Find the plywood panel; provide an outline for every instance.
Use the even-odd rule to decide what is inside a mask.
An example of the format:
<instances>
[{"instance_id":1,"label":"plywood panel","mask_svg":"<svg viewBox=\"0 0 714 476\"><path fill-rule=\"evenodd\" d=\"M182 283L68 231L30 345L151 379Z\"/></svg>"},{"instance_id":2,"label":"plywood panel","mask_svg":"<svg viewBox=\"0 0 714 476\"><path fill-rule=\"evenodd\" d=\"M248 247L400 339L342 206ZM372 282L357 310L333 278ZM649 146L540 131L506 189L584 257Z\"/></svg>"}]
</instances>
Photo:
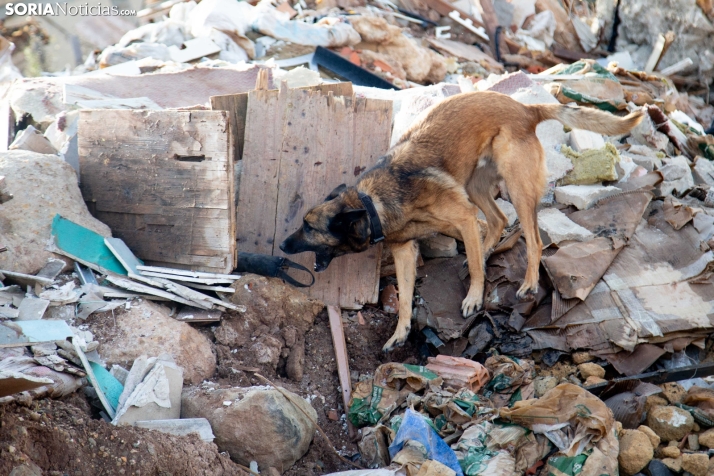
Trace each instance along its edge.
<instances>
[{"instance_id":1,"label":"plywood panel","mask_svg":"<svg viewBox=\"0 0 714 476\"><path fill-rule=\"evenodd\" d=\"M204 271L225 273L233 270L236 263L234 191L233 174L233 150L227 111L163 111L87 110L81 112L78 131L82 194L97 218L109 226L115 236L123 239L136 256L150 264Z\"/></svg>"},{"instance_id":2,"label":"plywood panel","mask_svg":"<svg viewBox=\"0 0 714 476\"><path fill-rule=\"evenodd\" d=\"M300 226L305 212L325 198L334 187L342 183L353 185L364 171L373 165L388 148L390 136L391 102L358 98L346 93L344 86L336 91L314 88L290 89L282 87L280 91L249 92L243 171L238 209L239 251L281 255L278 244ZM376 301L381 247L376 246L361 254L336 258L326 271L317 275L315 285L306 292L328 304L349 308ZM303 253L289 258L312 269L315 254ZM265 139L262 144L252 142L250 129L262 130Z\"/></svg>"}]
</instances>

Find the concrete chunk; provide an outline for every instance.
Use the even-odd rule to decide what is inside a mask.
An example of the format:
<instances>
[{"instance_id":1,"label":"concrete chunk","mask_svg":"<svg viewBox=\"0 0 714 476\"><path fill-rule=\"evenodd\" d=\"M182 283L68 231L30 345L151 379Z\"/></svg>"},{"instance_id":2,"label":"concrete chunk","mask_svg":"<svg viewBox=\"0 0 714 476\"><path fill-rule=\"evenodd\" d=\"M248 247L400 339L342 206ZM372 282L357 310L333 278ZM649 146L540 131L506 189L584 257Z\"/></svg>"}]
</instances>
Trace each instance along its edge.
<instances>
[{"instance_id":1,"label":"concrete chunk","mask_svg":"<svg viewBox=\"0 0 714 476\"><path fill-rule=\"evenodd\" d=\"M179 436L184 436L195 432L204 441L209 442L213 442L214 436L211 426L208 420L204 418L187 418L185 419L155 420L138 421L133 424L137 427L160 431L166 433Z\"/></svg>"},{"instance_id":2,"label":"concrete chunk","mask_svg":"<svg viewBox=\"0 0 714 476\"><path fill-rule=\"evenodd\" d=\"M605 146L605 142L601 134L590 131L577 129L573 129L570 133L570 138L569 143L572 149L578 152L590 149L599 149Z\"/></svg>"},{"instance_id":3,"label":"concrete chunk","mask_svg":"<svg viewBox=\"0 0 714 476\"><path fill-rule=\"evenodd\" d=\"M552 208L541 210L538 214L538 222L541 233L546 235L549 239L550 243L559 243L563 241L573 240L578 241L587 241L595 237L590 231L572 221L563 213L559 209ZM545 240L544 241L544 246L546 245Z\"/></svg>"},{"instance_id":4,"label":"concrete chunk","mask_svg":"<svg viewBox=\"0 0 714 476\"><path fill-rule=\"evenodd\" d=\"M711 187L714 186L714 164L710 161L699 156L693 168L693 177L696 184L701 185L707 185Z\"/></svg>"},{"instance_id":5,"label":"concrete chunk","mask_svg":"<svg viewBox=\"0 0 714 476\"><path fill-rule=\"evenodd\" d=\"M593 185L567 185L555 188L555 197L557 202L562 204L575 206L580 210L590 208L599 199L616 194L622 191L619 188L611 186Z\"/></svg>"}]
</instances>

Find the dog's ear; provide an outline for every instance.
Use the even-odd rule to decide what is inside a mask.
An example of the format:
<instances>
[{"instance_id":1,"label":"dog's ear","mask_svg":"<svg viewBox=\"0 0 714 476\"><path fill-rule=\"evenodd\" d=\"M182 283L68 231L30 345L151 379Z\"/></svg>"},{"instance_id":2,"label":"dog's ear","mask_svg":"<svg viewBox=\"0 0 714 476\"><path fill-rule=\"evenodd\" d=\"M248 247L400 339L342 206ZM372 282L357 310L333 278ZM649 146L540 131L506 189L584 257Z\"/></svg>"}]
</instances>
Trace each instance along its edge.
<instances>
[{"instance_id":1,"label":"dog's ear","mask_svg":"<svg viewBox=\"0 0 714 476\"><path fill-rule=\"evenodd\" d=\"M361 245L369 239L369 224L367 218L367 211L364 209L346 209L335 216L332 220L329 226L329 230L337 236L346 238L352 244Z\"/></svg>"},{"instance_id":2,"label":"dog's ear","mask_svg":"<svg viewBox=\"0 0 714 476\"><path fill-rule=\"evenodd\" d=\"M347 188L346 184L342 184L337 187L326 197L325 201L329 201L337 197L343 191Z\"/></svg>"}]
</instances>

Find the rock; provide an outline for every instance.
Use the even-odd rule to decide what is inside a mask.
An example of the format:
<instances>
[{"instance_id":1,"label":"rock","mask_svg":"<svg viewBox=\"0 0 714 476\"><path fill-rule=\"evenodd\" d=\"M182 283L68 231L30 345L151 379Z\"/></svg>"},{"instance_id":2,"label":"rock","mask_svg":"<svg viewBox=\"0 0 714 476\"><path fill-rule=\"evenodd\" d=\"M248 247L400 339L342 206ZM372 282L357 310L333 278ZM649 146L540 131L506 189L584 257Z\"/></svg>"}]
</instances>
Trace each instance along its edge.
<instances>
[{"instance_id":1,"label":"rock","mask_svg":"<svg viewBox=\"0 0 714 476\"><path fill-rule=\"evenodd\" d=\"M458 253L456 239L440 234L435 235L424 239L419 240L420 252L424 258L443 258L456 256Z\"/></svg>"},{"instance_id":2,"label":"rock","mask_svg":"<svg viewBox=\"0 0 714 476\"><path fill-rule=\"evenodd\" d=\"M654 476L675 476L669 469L661 460L653 459L649 464L647 468L647 474Z\"/></svg>"},{"instance_id":3,"label":"rock","mask_svg":"<svg viewBox=\"0 0 714 476\"><path fill-rule=\"evenodd\" d=\"M27 461L21 465L14 468L9 474L9 476L42 476L43 474L41 468L31 461Z\"/></svg>"},{"instance_id":4,"label":"rock","mask_svg":"<svg viewBox=\"0 0 714 476\"><path fill-rule=\"evenodd\" d=\"M682 456L682 470L690 473L694 476L707 476L709 463L709 458L707 454L703 453L684 453Z\"/></svg>"},{"instance_id":5,"label":"rock","mask_svg":"<svg viewBox=\"0 0 714 476\"><path fill-rule=\"evenodd\" d=\"M699 451L700 447L699 440L699 436L696 434L691 434L687 436L688 440L688 445L690 450L693 451Z\"/></svg>"},{"instance_id":6,"label":"rock","mask_svg":"<svg viewBox=\"0 0 714 476\"><path fill-rule=\"evenodd\" d=\"M620 451L618 459L621 471L625 475L634 475L647 466L653 457L653 447L647 435L637 430L623 430L620 436Z\"/></svg>"},{"instance_id":7,"label":"rock","mask_svg":"<svg viewBox=\"0 0 714 476\"><path fill-rule=\"evenodd\" d=\"M566 185L555 188L555 198L558 203L574 206L580 210L588 209L600 199L609 196L623 192L619 188L611 186L593 185Z\"/></svg>"},{"instance_id":8,"label":"rock","mask_svg":"<svg viewBox=\"0 0 714 476\"><path fill-rule=\"evenodd\" d=\"M712 161L699 157L696 161L692 171L694 180L696 184L701 185L706 185L710 187L714 186L714 164Z\"/></svg>"},{"instance_id":9,"label":"rock","mask_svg":"<svg viewBox=\"0 0 714 476\"><path fill-rule=\"evenodd\" d=\"M495 200L497 205L506 216L507 218L507 226L512 226L518 218L517 213L513 204L512 203L501 198Z\"/></svg>"},{"instance_id":10,"label":"rock","mask_svg":"<svg viewBox=\"0 0 714 476\"><path fill-rule=\"evenodd\" d=\"M248 467L251 461L257 461L260 469L271 467L280 468L285 471L307 452L316 430L315 425L295 406L295 402L316 422L318 413L303 398L287 391L290 401L278 390L266 387L230 388L209 390L204 387L184 388L182 399L182 418L206 418L210 422L215 438L214 442L221 451L227 451L233 460ZM233 402L226 406L223 402Z\"/></svg>"},{"instance_id":11,"label":"rock","mask_svg":"<svg viewBox=\"0 0 714 476\"><path fill-rule=\"evenodd\" d=\"M651 409L648 414L647 419L647 425L660 437L663 442L678 441L682 439L688 433L692 430L694 421L690 413L684 410L671 406L663 407L659 406Z\"/></svg>"},{"instance_id":12,"label":"rock","mask_svg":"<svg viewBox=\"0 0 714 476\"><path fill-rule=\"evenodd\" d=\"M169 317L169 309L161 305L146 300L132 301L132 307L128 310L121 308L115 311L116 327L111 330L112 335L102 342L97 350L102 357L110 366L114 364L129 368L136 359L143 355L154 357L165 353L170 355L179 367L183 368L183 381L188 384L197 384L213 376L216 368L216 358L212 351L211 342L206 336L186 323ZM103 327L101 334L106 335L111 326ZM103 325L95 322L94 326ZM98 330L92 330L96 335Z\"/></svg>"},{"instance_id":13,"label":"rock","mask_svg":"<svg viewBox=\"0 0 714 476\"><path fill-rule=\"evenodd\" d=\"M556 244L566 240L587 241L595 237L593 233L569 219L566 215L556 208L545 208L538 212L538 226L542 233L546 235L550 242Z\"/></svg>"},{"instance_id":14,"label":"rock","mask_svg":"<svg viewBox=\"0 0 714 476\"><path fill-rule=\"evenodd\" d=\"M707 430L699 435L699 444L708 448L714 448L714 428Z\"/></svg>"},{"instance_id":15,"label":"rock","mask_svg":"<svg viewBox=\"0 0 714 476\"><path fill-rule=\"evenodd\" d=\"M292 380L302 380L305 349L305 333L311 328L315 318L325 306L322 302L308 297L293 287L276 278L268 278L247 273L235 282L236 291L231 297L232 302L246 306L246 312L241 314L228 313L224 315L220 325L214 330L219 366L219 375L228 376L232 374L231 363L243 366L259 367L266 366L272 372L284 364L286 372Z\"/></svg>"},{"instance_id":16,"label":"rock","mask_svg":"<svg viewBox=\"0 0 714 476\"><path fill-rule=\"evenodd\" d=\"M48 139L39 131L35 129L31 124L27 128L18 133L9 148L11 150L22 150L39 153L40 154L57 154L57 150L52 145Z\"/></svg>"},{"instance_id":17,"label":"rock","mask_svg":"<svg viewBox=\"0 0 714 476\"><path fill-rule=\"evenodd\" d=\"M660 387L662 390L661 396L668 400L670 404L681 403L683 398L688 393L682 386L675 382L671 382L660 385Z\"/></svg>"},{"instance_id":18,"label":"rock","mask_svg":"<svg viewBox=\"0 0 714 476\"><path fill-rule=\"evenodd\" d=\"M70 165L54 155L45 155L19 150L0 153L0 176L4 176L8 191L14 198L0 206L0 236L7 251L0 254L0 268L26 274L35 274L44 266L49 258L63 258L44 250L51 236L51 224L56 214L60 214L64 217L104 236L111 236L111 231L107 226L93 218L88 211L77 184L77 175Z\"/></svg>"},{"instance_id":19,"label":"rock","mask_svg":"<svg viewBox=\"0 0 714 476\"><path fill-rule=\"evenodd\" d=\"M665 458L660 461L673 472L678 473L682 470L682 458L681 456L677 458Z\"/></svg>"},{"instance_id":20,"label":"rock","mask_svg":"<svg viewBox=\"0 0 714 476\"><path fill-rule=\"evenodd\" d=\"M388 284L390 285L385 286L380 295L380 302L381 302L383 311L389 314L394 314L398 313L399 309L399 304L398 293L396 287L392 284Z\"/></svg>"},{"instance_id":21,"label":"rock","mask_svg":"<svg viewBox=\"0 0 714 476\"><path fill-rule=\"evenodd\" d=\"M585 380L583 386L588 387L602 383L607 382L607 380L596 376L594 375L588 376Z\"/></svg>"},{"instance_id":22,"label":"rock","mask_svg":"<svg viewBox=\"0 0 714 476\"><path fill-rule=\"evenodd\" d=\"M637 430L643 433L648 436L654 449L658 447L661 441L660 439L652 429L644 425L642 425L637 428Z\"/></svg>"},{"instance_id":23,"label":"rock","mask_svg":"<svg viewBox=\"0 0 714 476\"><path fill-rule=\"evenodd\" d=\"M645 404L645 412L648 413L653 408L657 406L668 406L668 401L664 398L658 395L653 395L646 398Z\"/></svg>"},{"instance_id":24,"label":"rock","mask_svg":"<svg viewBox=\"0 0 714 476\"><path fill-rule=\"evenodd\" d=\"M600 366L596 364L592 363L585 363L578 365L578 369L582 378L586 379L591 376L595 376L600 378L604 378L605 374L605 370Z\"/></svg>"},{"instance_id":25,"label":"rock","mask_svg":"<svg viewBox=\"0 0 714 476\"><path fill-rule=\"evenodd\" d=\"M545 393L554 388L558 385L558 379L549 375L544 377L538 377L533 380L534 386L535 397L538 398L542 397Z\"/></svg>"},{"instance_id":26,"label":"rock","mask_svg":"<svg viewBox=\"0 0 714 476\"><path fill-rule=\"evenodd\" d=\"M666 446L658 450L659 457L664 458L678 458L681 454L681 452L677 446Z\"/></svg>"},{"instance_id":27,"label":"rock","mask_svg":"<svg viewBox=\"0 0 714 476\"><path fill-rule=\"evenodd\" d=\"M573 362L577 365L584 363L589 362L595 359L593 355L588 352L575 352L572 354L572 358Z\"/></svg>"}]
</instances>

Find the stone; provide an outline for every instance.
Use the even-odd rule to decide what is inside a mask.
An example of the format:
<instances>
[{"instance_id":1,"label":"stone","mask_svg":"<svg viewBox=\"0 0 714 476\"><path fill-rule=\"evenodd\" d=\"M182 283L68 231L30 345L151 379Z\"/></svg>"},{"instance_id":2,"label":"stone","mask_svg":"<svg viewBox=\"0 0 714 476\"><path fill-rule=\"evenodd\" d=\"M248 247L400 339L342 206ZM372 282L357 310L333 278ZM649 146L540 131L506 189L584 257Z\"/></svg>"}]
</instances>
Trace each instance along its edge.
<instances>
[{"instance_id":1,"label":"stone","mask_svg":"<svg viewBox=\"0 0 714 476\"><path fill-rule=\"evenodd\" d=\"M290 379L298 381L302 379L304 371L305 333L312 328L315 317L324 309L324 304L318 300L310 298L301 292L277 278L268 278L251 274L245 274L234 284L236 291L230 298L233 303L246 306L246 312L241 314L228 313L223 316L221 323L214 331L218 361L218 371L221 376L233 375L232 362L236 365L264 368L271 373L275 372L279 365L286 365L286 373Z\"/></svg>"},{"instance_id":2,"label":"stone","mask_svg":"<svg viewBox=\"0 0 714 476\"><path fill-rule=\"evenodd\" d=\"M601 134L590 131L578 129L574 129L570 132L569 143L571 148L577 152L581 152L590 149L599 149L605 146L605 142Z\"/></svg>"},{"instance_id":3,"label":"stone","mask_svg":"<svg viewBox=\"0 0 714 476\"><path fill-rule=\"evenodd\" d=\"M677 458L681 455L681 451L679 450L678 446L666 446L658 450L659 457L664 458Z\"/></svg>"},{"instance_id":4,"label":"stone","mask_svg":"<svg viewBox=\"0 0 714 476\"><path fill-rule=\"evenodd\" d=\"M648 436L653 447L653 448L657 448L661 441L660 439L652 429L645 425L641 425L636 429Z\"/></svg>"},{"instance_id":5,"label":"stone","mask_svg":"<svg viewBox=\"0 0 714 476\"><path fill-rule=\"evenodd\" d=\"M572 205L581 210L587 209L594 205L599 200L608 196L614 195L623 191L615 186L589 185L566 185L555 188L555 200L559 203L567 205Z\"/></svg>"},{"instance_id":6,"label":"stone","mask_svg":"<svg viewBox=\"0 0 714 476\"><path fill-rule=\"evenodd\" d=\"M691 434L687 436L688 440L688 444L690 451L699 451L700 447L699 440L699 436L696 434Z\"/></svg>"},{"instance_id":7,"label":"stone","mask_svg":"<svg viewBox=\"0 0 714 476\"><path fill-rule=\"evenodd\" d=\"M0 206L0 236L7 251L0 253L0 268L26 274L35 274L51 259L63 258L45 250L51 235L51 225L56 213L105 237L111 236L111 230L105 225L92 217L88 211L77 184L77 175L72 167L55 155L46 155L20 150L14 150L0 153L0 176L5 176L8 192L15 197Z\"/></svg>"},{"instance_id":8,"label":"stone","mask_svg":"<svg viewBox=\"0 0 714 476\"><path fill-rule=\"evenodd\" d=\"M589 362L595 359L595 357L591 354L588 352L583 351L579 352L574 352L571 357L572 357L573 363L577 365L584 363Z\"/></svg>"},{"instance_id":9,"label":"stone","mask_svg":"<svg viewBox=\"0 0 714 476\"><path fill-rule=\"evenodd\" d=\"M586 379L591 376L595 376L600 378L604 378L605 374L604 368L596 364L592 363L584 363L579 365L578 364L578 369L582 378Z\"/></svg>"},{"instance_id":10,"label":"stone","mask_svg":"<svg viewBox=\"0 0 714 476\"><path fill-rule=\"evenodd\" d=\"M105 336L97 350L108 365L120 365L126 368L130 367L136 359L143 355L150 356L170 355L179 367L183 368L183 379L185 384L197 384L213 376L216 368L216 358L212 350L211 341L203 334L188 324L169 317L170 310L166 307L146 300L133 301L130 309L120 308L115 311L116 327L104 325L104 321L94 323L89 325L94 333L98 334L98 326L102 327L101 334Z\"/></svg>"},{"instance_id":11,"label":"stone","mask_svg":"<svg viewBox=\"0 0 714 476\"><path fill-rule=\"evenodd\" d=\"M605 146L599 149L592 149L582 152L577 152L566 146L561 147L561 152L573 162L573 170L568 173L561 181L561 185L569 185L573 184L582 185L596 184L605 181L610 181L617 180L618 176L616 168L616 163L620 161L619 154L616 147L610 143L606 143Z\"/></svg>"},{"instance_id":12,"label":"stone","mask_svg":"<svg viewBox=\"0 0 714 476\"><path fill-rule=\"evenodd\" d=\"M543 377L538 377L533 381L534 385L535 398L539 398L541 397L550 390L554 388L558 385L558 378L551 376L547 376Z\"/></svg>"},{"instance_id":13,"label":"stone","mask_svg":"<svg viewBox=\"0 0 714 476\"><path fill-rule=\"evenodd\" d=\"M675 382L671 382L660 385L662 391L661 395L668 400L670 404L674 404L681 403L683 399L687 392L682 386Z\"/></svg>"},{"instance_id":14,"label":"stone","mask_svg":"<svg viewBox=\"0 0 714 476\"><path fill-rule=\"evenodd\" d=\"M57 150L52 145L48 139L39 131L35 129L31 124L27 128L19 132L8 148L11 150L24 150L41 154L56 154Z\"/></svg>"},{"instance_id":15,"label":"stone","mask_svg":"<svg viewBox=\"0 0 714 476\"><path fill-rule=\"evenodd\" d=\"M587 241L595 237L593 233L569 219L564 213L555 208L546 208L538 211L538 225L541 232L541 236L545 234L550 243L558 243L571 240L580 241Z\"/></svg>"},{"instance_id":16,"label":"stone","mask_svg":"<svg viewBox=\"0 0 714 476\"><path fill-rule=\"evenodd\" d=\"M705 185L710 187L714 187L714 164L713 162L702 157L698 157L692 170L694 180L697 185Z\"/></svg>"},{"instance_id":17,"label":"stone","mask_svg":"<svg viewBox=\"0 0 714 476\"><path fill-rule=\"evenodd\" d=\"M629 476L634 475L647 466L653 457L653 447L647 435L637 430L623 430L620 436L620 451L618 459L622 474Z\"/></svg>"},{"instance_id":18,"label":"stone","mask_svg":"<svg viewBox=\"0 0 714 476\"><path fill-rule=\"evenodd\" d=\"M714 448L714 428L713 428L699 434L699 444L708 448Z\"/></svg>"},{"instance_id":19,"label":"stone","mask_svg":"<svg viewBox=\"0 0 714 476\"><path fill-rule=\"evenodd\" d=\"M694 187L694 179L690 168L688 159L683 156L679 156L669 159L663 159L663 166L659 169L665 180L659 185L662 196L670 195L675 190L681 193Z\"/></svg>"},{"instance_id":20,"label":"stone","mask_svg":"<svg viewBox=\"0 0 714 476\"><path fill-rule=\"evenodd\" d=\"M607 380L596 376L594 375L590 375L590 376L586 378L583 384L586 387L588 387L602 383L607 382Z\"/></svg>"},{"instance_id":21,"label":"stone","mask_svg":"<svg viewBox=\"0 0 714 476\"><path fill-rule=\"evenodd\" d=\"M627 157L631 159L635 164L642 167L649 172L651 172L658 168L662 166L661 159L655 155L653 156L636 154L634 153L621 153L621 158Z\"/></svg>"},{"instance_id":22,"label":"stone","mask_svg":"<svg viewBox=\"0 0 714 476\"><path fill-rule=\"evenodd\" d=\"M684 453L682 456L682 470L687 472L695 476L707 476L709 463L709 456L705 453Z\"/></svg>"},{"instance_id":23,"label":"stone","mask_svg":"<svg viewBox=\"0 0 714 476\"><path fill-rule=\"evenodd\" d=\"M679 408L671 406L661 407L658 406L651 409L648 414L647 419L647 425L660 437L663 442L678 441L688 434L692 429L694 421L690 413Z\"/></svg>"},{"instance_id":24,"label":"stone","mask_svg":"<svg viewBox=\"0 0 714 476\"><path fill-rule=\"evenodd\" d=\"M441 234L437 234L426 238L419 240L420 252L424 258L444 258L456 256L458 253L456 239Z\"/></svg>"},{"instance_id":25,"label":"stone","mask_svg":"<svg viewBox=\"0 0 714 476\"><path fill-rule=\"evenodd\" d=\"M659 437L649 426L641 425L637 427L637 431L645 434L650 440L651 445L652 443L652 448L658 448L660 441Z\"/></svg>"},{"instance_id":26,"label":"stone","mask_svg":"<svg viewBox=\"0 0 714 476\"><path fill-rule=\"evenodd\" d=\"M653 408L657 406L667 406L668 402L665 398L658 395L652 395L648 396L645 402L645 412L648 413Z\"/></svg>"},{"instance_id":27,"label":"stone","mask_svg":"<svg viewBox=\"0 0 714 476\"><path fill-rule=\"evenodd\" d=\"M300 396L286 390L290 400L279 391L270 387L224 388L214 388L203 386L185 388L182 397L182 418L205 418L210 422L215 438L214 442L221 451L227 451L233 460L245 466L249 466L251 461L257 461L260 469L274 467L285 471L307 452L316 430L313 421L317 421L317 411ZM309 415L313 422L298 408L296 404ZM228 406L223 405L223 401L233 402Z\"/></svg>"},{"instance_id":28,"label":"stone","mask_svg":"<svg viewBox=\"0 0 714 476\"><path fill-rule=\"evenodd\" d=\"M681 456L677 458L663 458L661 461L664 465L672 471L676 473L681 472L682 468L682 458Z\"/></svg>"},{"instance_id":29,"label":"stone","mask_svg":"<svg viewBox=\"0 0 714 476\"><path fill-rule=\"evenodd\" d=\"M507 226L512 226L518 218L518 216L514 206L512 203L501 198L495 200L496 204L500 209L506 216L507 220Z\"/></svg>"}]
</instances>

